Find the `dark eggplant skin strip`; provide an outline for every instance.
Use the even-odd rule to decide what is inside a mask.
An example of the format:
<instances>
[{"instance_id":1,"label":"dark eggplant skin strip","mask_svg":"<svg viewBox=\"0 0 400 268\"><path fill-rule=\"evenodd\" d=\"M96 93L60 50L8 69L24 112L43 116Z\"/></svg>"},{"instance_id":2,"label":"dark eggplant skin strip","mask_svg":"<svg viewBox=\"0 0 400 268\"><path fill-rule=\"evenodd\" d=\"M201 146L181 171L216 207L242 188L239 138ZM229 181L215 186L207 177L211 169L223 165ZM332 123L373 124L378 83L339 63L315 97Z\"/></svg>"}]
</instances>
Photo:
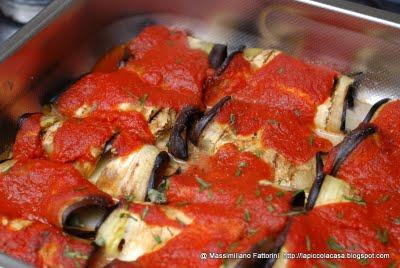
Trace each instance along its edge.
<instances>
[{"instance_id":1,"label":"dark eggplant skin strip","mask_svg":"<svg viewBox=\"0 0 400 268\"><path fill-rule=\"evenodd\" d=\"M281 233L280 233L275 241L274 246L271 252L269 253L278 254L283 246L284 245L291 226L292 224L292 219L289 217L288 221L285 226ZM271 259L267 259L264 267L267 268L272 268L277 259L275 258L269 258Z\"/></svg>"},{"instance_id":2,"label":"dark eggplant skin strip","mask_svg":"<svg viewBox=\"0 0 400 268\"><path fill-rule=\"evenodd\" d=\"M363 121L363 123L369 123L376 112L380 107L391 100L390 98L385 98L375 103L370 109Z\"/></svg>"},{"instance_id":3,"label":"dark eggplant skin strip","mask_svg":"<svg viewBox=\"0 0 400 268\"><path fill-rule=\"evenodd\" d=\"M333 161L332 168L329 175L336 176L341 166L346 159L357 146L365 139L370 135L374 134L376 131L376 127L369 123L361 123L358 127L349 133L339 145L337 153Z\"/></svg>"},{"instance_id":4,"label":"dark eggplant skin strip","mask_svg":"<svg viewBox=\"0 0 400 268\"><path fill-rule=\"evenodd\" d=\"M216 69L216 75L219 76L223 73L228 66L230 62L236 54L242 53L243 51L246 47L245 45L240 45L239 47L235 49L231 52L229 54L225 59L221 65Z\"/></svg>"},{"instance_id":5,"label":"dark eggplant skin strip","mask_svg":"<svg viewBox=\"0 0 400 268\"><path fill-rule=\"evenodd\" d=\"M91 196L73 204L65 209L62 215L62 225L65 232L74 236L87 239L95 237L97 230L102 223L111 212L116 207L111 204L101 196ZM96 219L95 227L93 228L86 226L73 226L73 221L74 213L85 208L98 211L100 214Z\"/></svg>"},{"instance_id":6,"label":"dark eggplant skin strip","mask_svg":"<svg viewBox=\"0 0 400 268\"><path fill-rule=\"evenodd\" d=\"M220 67L223 63L227 56L227 46L222 44L215 44L212 49L208 57L209 63L210 64L212 68L216 69Z\"/></svg>"},{"instance_id":7,"label":"dark eggplant skin strip","mask_svg":"<svg viewBox=\"0 0 400 268\"><path fill-rule=\"evenodd\" d=\"M33 115L38 114L42 114L38 112L34 112L36 113L26 113L20 116L17 121L17 131L19 131L22 126L27 119Z\"/></svg>"},{"instance_id":8,"label":"dark eggplant skin strip","mask_svg":"<svg viewBox=\"0 0 400 268\"><path fill-rule=\"evenodd\" d=\"M232 97L231 96L227 96L223 98L208 111L207 111L201 119L197 121L197 122L191 131L189 137L190 141L196 146L198 145L200 137L203 131L206 127L214 118L221 110L226 103L232 99Z\"/></svg>"},{"instance_id":9,"label":"dark eggplant skin strip","mask_svg":"<svg viewBox=\"0 0 400 268\"><path fill-rule=\"evenodd\" d=\"M190 106L183 109L178 116L177 120L172 130L167 146L170 153L175 157L182 160L187 160L189 156L188 153L188 142L189 130L193 122L197 120L202 114L199 108ZM184 138L182 135L186 129L186 134Z\"/></svg>"},{"instance_id":10,"label":"dark eggplant skin strip","mask_svg":"<svg viewBox=\"0 0 400 268\"><path fill-rule=\"evenodd\" d=\"M347 109L353 109L354 107L354 101L355 95L359 88L363 79L364 79L364 73L362 72L357 72L355 73L349 74L348 76L353 78L354 79L353 83L349 86L344 102L343 106L343 110L341 119L341 123L340 130L344 132L345 132L346 128L346 115Z\"/></svg>"},{"instance_id":11,"label":"dark eggplant skin strip","mask_svg":"<svg viewBox=\"0 0 400 268\"><path fill-rule=\"evenodd\" d=\"M293 197L291 201L291 207L295 210L302 210L304 209L305 201L305 194L304 190L300 190L302 191L297 192Z\"/></svg>"},{"instance_id":12,"label":"dark eggplant skin strip","mask_svg":"<svg viewBox=\"0 0 400 268\"><path fill-rule=\"evenodd\" d=\"M150 189L154 189L155 187L159 185L162 180L162 176L163 172L167 167L169 163L170 159L170 158L167 152L163 151L157 155L150 177L150 179L148 185L147 192L148 193ZM146 195L146 201L150 201L150 200L147 193Z\"/></svg>"},{"instance_id":13,"label":"dark eggplant skin strip","mask_svg":"<svg viewBox=\"0 0 400 268\"><path fill-rule=\"evenodd\" d=\"M306 205L305 207L306 211L310 211L314 207L319 194L321 188L325 178L325 175L323 171L324 165L323 166L322 156L326 153L320 152L319 151L316 155L316 178L314 181L309 194Z\"/></svg>"}]
</instances>

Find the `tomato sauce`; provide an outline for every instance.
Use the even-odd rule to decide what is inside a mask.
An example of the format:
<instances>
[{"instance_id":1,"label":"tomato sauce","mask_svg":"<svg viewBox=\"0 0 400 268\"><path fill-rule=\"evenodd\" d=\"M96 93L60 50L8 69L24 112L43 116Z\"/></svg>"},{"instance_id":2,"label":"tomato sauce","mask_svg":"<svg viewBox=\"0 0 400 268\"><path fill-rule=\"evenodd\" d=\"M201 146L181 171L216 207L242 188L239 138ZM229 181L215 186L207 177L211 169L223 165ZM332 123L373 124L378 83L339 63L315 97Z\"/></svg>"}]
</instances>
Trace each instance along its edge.
<instances>
[{"instance_id":1,"label":"tomato sauce","mask_svg":"<svg viewBox=\"0 0 400 268\"><path fill-rule=\"evenodd\" d=\"M234 133L241 135L252 135L262 129L262 142L264 146L274 149L291 161L298 163L305 163L314 156L317 151L328 151L332 146L329 141L318 137L313 131L316 107L324 102L331 94L336 73L320 67L306 64L285 54L281 53L260 69L256 70L240 54L235 56L222 76L211 83L207 89L205 98L207 105L211 105L224 96L229 95L233 96L233 101L223 107L222 111L217 117L218 122L229 124Z\"/></svg>"},{"instance_id":2,"label":"tomato sauce","mask_svg":"<svg viewBox=\"0 0 400 268\"><path fill-rule=\"evenodd\" d=\"M306 216L296 218L290 232L287 242L289 252L318 252L345 253L349 252L358 253L390 253L390 259L346 260L339 259L331 260L294 260L290 262L290 267L308 266L330 262L343 267L357 267L368 264L372 267L396 267L400 264L398 250L400 246L400 196L398 190L400 175L396 164L400 161L399 146L399 135L396 130L399 123L398 119L400 115L400 101L394 101L384 106L373 121L377 128L377 133L370 136L360 143L356 148L345 160L339 170L337 176L350 184L360 195L361 199L346 203L334 204L317 207ZM339 148L335 147L329 155L325 169L325 173L329 173L332 168L333 160ZM306 238L309 242L305 242Z\"/></svg>"},{"instance_id":3,"label":"tomato sauce","mask_svg":"<svg viewBox=\"0 0 400 268\"><path fill-rule=\"evenodd\" d=\"M192 166L186 171L169 179L167 194L168 205L181 210L194 220L179 235L167 243L163 248L138 259L138 263L145 266L160 267L164 263L169 263L170 265L197 266L207 265L213 267L221 265L223 260L213 260L201 261L198 256L202 252L247 252L256 243L266 238L275 236L284 226L287 219L286 213L290 208L290 201L293 196L290 192L283 191L270 186L263 186L259 185L259 180L272 180L271 168L264 162L251 153L241 153L233 144L223 146L213 157L203 159L201 164Z\"/></svg>"},{"instance_id":4,"label":"tomato sauce","mask_svg":"<svg viewBox=\"0 0 400 268\"><path fill-rule=\"evenodd\" d=\"M7 215L29 219L33 219L52 224L61 227L62 215L64 211L67 207L84 198L95 197L101 198L106 203L112 204L111 197L97 189L95 186L81 176L77 170L71 165L52 162L45 160L28 160L18 162L9 170L5 173L0 174L0 201L2 205L0 208L0 212Z\"/></svg>"},{"instance_id":5,"label":"tomato sauce","mask_svg":"<svg viewBox=\"0 0 400 268\"><path fill-rule=\"evenodd\" d=\"M104 62L100 62L95 69L101 72L89 74L73 85L58 99L57 106L62 113L68 116L74 116L75 112L85 104L96 109L109 111L118 109L118 104L125 103L136 105L150 105L173 108L178 111L187 105L202 106L202 84L209 70L207 54L201 50L189 48L186 33L179 31L170 31L166 28L161 26L152 26L147 28L129 43L129 48L133 56L124 68L118 69L106 67L114 64L114 59L120 55L122 48L112 51L110 55L105 57ZM104 74L103 70L112 71Z\"/></svg>"},{"instance_id":6,"label":"tomato sauce","mask_svg":"<svg viewBox=\"0 0 400 268\"><path fill-rule=\"evenodd\" d=\"M49 225L38 222L31 222L24 220L4 217L0 216L0 251L4 253L36 267L86 267L87 261L91 253L93 248L90 242L70 237L59 230Z\"/></svg>"},{"instance_id":7,"label":"tomato sauce","mask_svg":"<svg viewBox=\"0 0 400 268\"><path fill-rule=\"evenodd\" d=\"M41 157L43 154L43 150L42 148L40 135L41 131L40 122L41 114L37 113L29 116L29 118L25 118L17 134L15 142L13 146L13 156L15 159L22 160Z\"/></svg>"},{"instance_id":8,"label":"tomato sauce","mask_svg":"<svg viewBox=\"0 0 400 268\"><path fill-rule=\"evenodd\" d=\"M371 258L367 259L334 258L332 259L293 259L289 261L289 267L313 267L314 264L318 267L362 267L367 264L370 267L389 267L390 264L395 264L394 258L398 258L397 248L399 247L393 242L394 234L390 233L386 237L384 229L380 224L379 219L374 217L366 207L351 203L343 203L339 204L333 204L317 207L306 215L293 218L293 222L286 243L286 250L291 253L326 253L335 254L358 253L390 253L392 258L386 259Z\"/></svg>"},{"instance_id":9,"label":"tomato sauce","mask_svg":"<svg viewBox=\"0 0 400 268\"><path fill-rule=\"evenodd\" d=\"M65 121L57 131L54 137L54 151L49 155L49 159L60 162L84 161L95 162L103 149L106 142L111 139L113 134L117 132L113 145L118 155L125 155L130 153L141 147L144 144L150 144L154 143L154 138L143 115L137 112L97 112L92 116L81 119L72 118ZM97 150L97 154L93 155L93 150Z\"/></svg>"}]
</instances>

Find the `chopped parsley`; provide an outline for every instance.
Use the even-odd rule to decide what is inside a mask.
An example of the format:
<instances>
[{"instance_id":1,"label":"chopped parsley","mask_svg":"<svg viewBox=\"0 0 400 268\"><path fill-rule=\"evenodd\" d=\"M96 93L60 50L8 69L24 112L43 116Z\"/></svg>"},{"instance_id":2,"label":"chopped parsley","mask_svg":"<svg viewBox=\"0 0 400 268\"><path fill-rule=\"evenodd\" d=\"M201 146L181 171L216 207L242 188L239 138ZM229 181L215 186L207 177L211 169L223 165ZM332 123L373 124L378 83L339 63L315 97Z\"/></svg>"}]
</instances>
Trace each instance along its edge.
<instances>
[{"instance_id":1,"label":"chopped parsley","mask_svg":"<svg viewBox=\"0 0 400 268\"><path fill-rule=\"evenodd\" d=\"M139 98L139 100L140 106L144 106L144 105L146 102L148 98L148 94L144 94L143 96Z\"/></svg>"},{"instance_id":2,"label":"chopped parsley","mask_svg":"<svg viewBox=\"0 0 400 268\"><path fill-rule=\"evenodd\" d=\"M376 234L377 237L379 241L383 244L387 244L388 242L388 233L387 229L377 229Z\"/></svg>"},{"instance_id":3,"label":"chopped parsley","mask_svg":"<svg viewBox=\"0 0 400 268\"><path fill-rule=\"evenodd\" d=\"M148 198L149 198L151 202L159 204L166 203L167 201L167 199L165 193L154 189L150 189L148 192Z\"/></svg>"},{"instance_id":4,"label":"chopped parsley","mask_svg":"<svg viewBox=\"0 0 400 268\"><path fill-rule=\"evenodd\" d=\"M281 67L276 71L280 74L284 74L286 71L285 67Z\"/></svg>"},{"instance_id":5,"label":"chopped parsley","mask_svg":"<svg viewBox=\"0 0 400 268\"><path fill-rule=\"evenodd\" d=\"M190 203L191 202L183 201L181 202L179 202L175 203L175 205L180 207L189 205Z\"/></svg>"},{"instance_id":6,"label":"chopped parsley","mask_svg":"<svg viewBox=\"0 0 400 268\"><path fill-rule=\"evenodd\" d=\"M377 204L381 204L389 200L390 196L386 194L386 195L383 196L376 201Z\"/></svg>"},{"instance_id":7,"label":"chopped parsley","mask_svg":"<svg viewBox=\"0 0 400 268\"><path fill-rule=\"evenodd\" d=\"M245 209L244 214L244 218L246 222L250 222L251 218L251 215L248 209Z\"/></svg>"},{"instance_id":8,"label":"chopped parsley","mask_svg":"<svg viewBox=\"0 0 400 268\"><path fill-rule=\"evenodd\" d=\"M200 185L200 191L204 191L206 189L210 188L211 186L212 185L206 182L201 178L197 176L196 175L196 180Z\"/></svg>"},{"instance_id":9,"label":"chopped parsley","mask_svg":"<svg viewBox=\"0 0 400 268\"><path fill-rule=\"evenodd\" d=\"M294 112L297 117L299 117L303 114L302 113L300 110L296 109L294 109Z\"/></svg>"},{"instance_id":10,"label":"chopped parsley","mask_svg":"<svg viewBox=\"0 0 400 268\"><path fill-rule=\"evenodd\" d=\"M132 219L136 221L138 220L130 214L128 213L120 213L119 216L119 218L122 218L120 219L125 218Z\"/></svg>"},{"instance_id":11,"label":"chopped parsley","mask_svg":"<svg viewBox=\"0 0 400 268\"><path fill-rule=\"evenodd\" d=\"M128 194L130 195L125 195L125 197L124 197L126 201L130 203L134 201L135 199L135 195L133 194Z\"/></svg>"},{"instance_id":12,"label":"chopped parsley","mask_svg":"<svg viewBox=\"0 0 400 268\"><path fill-rule=\"evenodd\" d=\"M274 119L269 119L268 118L267 123L274 126L279 126L280 125L279 121L278 121Z\"/></svg>"},{"instance_id":13,"label":"chopped parsley","mask_svg":"<svg viewBox=\"0 0 400 268\"><path fill-rule=\"evenodd\" d=\"M311 241L309 236L307 234L306 237L306 248L309 252L311 249Z\"/></svg>"},{"instance_id":14,"label":"chopped parsley","mask_svg":"<svg viewBox=\"0 0 400 268\"><path fill-rule=\"evenodd\" d=\"M362 258L357 261L361 264L360 265L364 266L369 264L369 262L367 258Z\"/></svg>"},{"instance_id":15,"label":"chopped parsley","mask_svg":"<svg viewBox=\"0 0 400 268\"><path fill-rule=\"evenodd\" d=\"M255 193L256 197L260 197L261 196L261 192L259 187L257 187Z\"/></svg>"},{"instance_id":16,"label":"chopped parsley","mask_svg":"<svg viewBox=\"0 0 400 268\"><path fill-rule=\"evenodd\" d=\"M344 199L350 201L359 205L363 205L364 206L366 205L366 201L362 199L364 198L361 197L356 195L351 197L348 196L344 196Z\"/></svg>"},{"instance_id":17,"label":"chopped parsley","mask_svg":"<svg viewBox=\"0 0 400 268\"><path fill-rule=\"evenodd\" d=\"M344 247L338 243L335 239L336 238L334 238L330 236L328 239L327 243L330 249L341 252L342 250L343 252Z\"/></svg>"},{"instance_id":18,"label":"chopped parsley","mask_svg":"<svg viewBox=\"0 0 400 268\"><path fill-rule=\"evenodd\" d=\"M279 197L283 197L285 194L285 192L283 191L278 191L277 193L276 191L276 196Z\"/></svg>"},{"instance_id":19,"label":"chopped parsley","mask_svg":"<svg viewBox=\"0 0 400 268\"><path fill-rule=\"evenodd\" d=\"M73 249L68 246L67 245L64 251L64 256L69 258L78 259L88 259L88 257L87 255Z\"/></svg>"},{"instance_id":20,"label":"chopped parsley","mask_svg":"<svg viewBox=\"0 0 400 268\"><path fill-rule=\"evenodd\" d=\"M308 142L310 146L313 146L315 141L315 137L313 133L312 132L308 138Z\"/></svg>"},{"instance_id":21,"label":"chopped parsley","mask_svg":"<svg viewBox=\"0 0 400 268\"><path fill-rule=\"evenodd\" d=\"M400 217L399 217L395 219L394 220L394 224L399 225L400 225Z\"/></svg>"},{"instance_id":22,"label":"chopped parsley","mask_svg":"<svg viewBox=\"0 0 400 268\"><path fill-rule=\"evenodd\" d=\"M261 158L263 156L264 152L261 150L258 150L254 151L254 154L259 158Z\"/></svg>"},{"instance_id":23,"label":"chopped parsley","mask_svg":"<svg viewBox=\"0 0 400 268\"><path fill-rule=\"evenodd\" d=\"M266 200L264 201L271 202L273 198L271 194L268 194L265 199Z\"/></svg>"},{"instance_id":24,"label":"chopped parsley","mask_svg":"<svg viewBox=\"0 0 400 268\"><path fill-rule=\"evenodd\" d=\"M231 112L230 116L229 120L230 118L230 124L233 125L235 124L236 120L236 116L232 113Z\"/></svg>"},{"instance_id":25,"label":"chopped parsley","mask_svg":"<svg viewBox=\"0 0 400 268\"><path fill-rule=\"evenodd\" d=\"M275 211L275 207L271 204L268 204L267 208L269 212L271 212Z\"/></svg>"},{"instance_id":26,"label":"chopped parsley","mask_svg":"<svg viewBox=\"0 0 400 268\"><path fill-rule=\"evenodd\" d=\"M241 206L243 202L244 196L243 194L240 194L238 198L236 199L235 203L237 207L240 207Z\"/></svg>"},{"instance_id":27,"label":"chopped parsley","mask_svg":"<svg viewBox=\"0 0 400 268\"><path fill-rule=\"evenodd\" d=\"M150 206L146 206L143 210L141 218L143 219L141 220L145 220L146 217L148 213L149 207Z\"/></svg>"},{"instance_id":28,"label":"chopped parsley","mask_svg":"<svg viewBox=\"0 0 400 268\"><path fill-rule=\"evenodd\" d=\"M154 236L153 235L154 240L158 243L156 244L161 244L162 242L162 240L160 236L158 235Z\"/></svg>"},{"instance_id":29,"label":"chopped parsley","mask_svg":"<svg viewBox=\"0 0 400 268\"><path fill-rule=\"evenodd\" d=\"M223 243L221 241L217 241L217 246L218 248L222 248L223 247Z\"/></svg>"},{"instance_id":30,"label":"chopped parsley","mask_svg":"<svg viewBox=\"0 0 400 268\"><path fill-rule=\"evenodd\" d=\"M342 213L341 211L337 213L337 218L339 219L343 219L344 217L343 211Z\"/></svg>"}]
</instances>

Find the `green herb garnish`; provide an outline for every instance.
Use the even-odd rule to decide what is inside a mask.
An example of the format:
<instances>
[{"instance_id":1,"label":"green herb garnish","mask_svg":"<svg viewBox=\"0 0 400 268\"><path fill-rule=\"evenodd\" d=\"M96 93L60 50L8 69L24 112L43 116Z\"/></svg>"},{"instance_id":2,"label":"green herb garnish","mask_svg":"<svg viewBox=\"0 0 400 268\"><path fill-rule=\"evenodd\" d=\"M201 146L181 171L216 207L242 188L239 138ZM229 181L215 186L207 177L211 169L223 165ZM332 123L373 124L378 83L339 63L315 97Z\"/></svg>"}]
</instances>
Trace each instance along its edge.
<instances>
[{"instance_id":1,"label":"green herb garnish","mask_svg":"<svg viewBox=\"0 0 400 268\"><path fill-rule=\"evenodd\" d=\"M255 193L256 197L260 197L261 195L261 191L259 187L257 187Z\"/></svg>"},{"instance_id":2,"label":"green herb garnish","mask_svg":"<svg viewBox=\"0 0 400 268\"><path fill-rule=\"evenodd\" d=\"M125 195L125 197L124 197L126 201L130 203L134 201L135 199L135 195L133 194L128 194L130 195Z\"/></svg>"},{"instance_id":3,"label":"green herb garnish","mask_svg":"<svg viewBox=\"0 0 400 268\"><path fill-rule=\"evenodd\" d=\"M143 221L146 217L148 213L149 208L147 205L143 210L141 218L142 218Z\"/></svg>"},{"instance_id":4,"label":"green herb garnish","mask_svg":"<svg viewBox=\"0 0 400 268\"><path fill-rule=\"evenodd\" d=\"M269 212L271 212L275 211L275 207L271 204L268 204L267 208Z\"/></svg>"},{"instance_id":5,"label":"green herb garnish","mask_svg":"<svg viewBox=\"0 0 400 268\"><path fill-rule=\"evenodd\" d=\"M343 252L344 247L338 243L335 239L336 238L334 238L330 236L331 237L329 237L327 242L330 249L341 252L342 250Z\"/></svg>"},{"instance_id":6,"label":"green herb garnish","mask_svg":"<svg viewBox=\"0 0 400 268\"><path fill-rule=\"evenodd\" d=\"M125 218L132 219L136 221L138 220L135 218L135 217L128 213L120 213L119 216L119 218Z\"/></svg>"},{"instance_id":7,"label":"green herb garnish","mask_svg":"<svg viewBox=\"0 0 400 268\"><path fill-rule=\"evenodd\" d=\"M361 197L356 195L351 197L345 196L344 195L344 199L350 201L359 205L363 205L364 206L366 205L366 201L362 199L364 198Z\"/></svg>"},{"instance_id":8,"label":"green herb garnish","mask_svg":"<svg viewBox=\"0 0 400 268\"><path fill-rule=\"evenodd\" d=\"M68 246L67 245L63 253L65 257L77 259L88 259L88 257L87 255L73 249Z\"/></svg>"},{"instance_id":9,"label":"green herb garnish","mask_svg":"<svg viewBox=\"0 0 400 268\"><path fill-rule=\"evenodd\" d=\"M377 237L379 241L383 244L387 244L388 242L388 233L387 229L377 229L376 234Z\"/></svg>"},{"instance_id":10,"label":"green herb garnish","mask_svg":"<svg viewBox=\"0 0 400 268\"><path fill-rule=\"evenodd\" d=\"M148 192L148 197L152 203L162 204L167 202L167 199L165 193L154 189L150 189Z\"/></svg>"},{"instance_id":11,"label":"green herb garnish","mask_svg":"<svg viewBox=\"0 0 400 268\"><path fill-rule=\"evenodd\" d=\"M399 225L400 225L400 217L395 219L394 220L394 224Z\"/></svg>"},{"instance_id":12,"label":"green herb garnish","mask_svg":"<svg viewBox=\"0 0 400 268\"><path fill-rule=\"evenodd\" d=\"M245 209L244 214L244 218L246 222L250 222L251 218L251 215L248 209Z\"/></svg>"},{"instance_id":13,"label":"green herb garnish","mask_svg":"<svg viewBox=\"0 0 400 268\"><path fill-rule=\"evenodd\" d=\"M148 94L144 94L143 96L139 98L139 100L140 106L144 106L144 105L148 98Z\"/></svg>"},{"instance_id":14,"label":"green herb garnish","mask_svg":"<svg viewBox=\"0 0 400 268\"><path fill-rule=\"evenodd\" d=\"M162 240L160 236L159 235L155 235L157 236L154 236L154 240L158 243L156 244L161 244L162 242Z\"/></svg>"},{"instance_id":15,"label":"green herb garnish","mask_svg":"<svg viewBox=\"0 0 400 268\"><path fill-rule=\"evenodd\" d=\"M309 252L311 249L311 241L309 236L307 234L306 239L306 247Z\"/></svg>"},{"instance_id":16,"label":"green herb garnish","mask_svg":"<svg viewBox=\"0 0 400 268\"><path fill-rule=\"evenodd\" d=\"M277 197L283 197L285 194L285 192L283 191L278 191L276 194Z\"/></svg>"},{"instance_id":17,"label":"green herb garnish","mask_svg":"<svg viewBox=\"0 0 400 268\"><path fill-rule=\"evenodd\" d=\"M237 198L235 203L236 205L236 207L242 206L241 205L243 201L244 195L242 194L240 194L238 198Z\"/></svg>"},{"instance_id":18,"label":"green herb garnish","mask_svg":"<svg viewBox=\"0 0 400 268\"><path fill-rule=\"evenodd\" d=\"M308 138L308 142L310 146L313 146L314 145L315 137L313 133L312 132Z\"/></svg>"},{"instance_id":19,"label":"green herb garnish","mask_svg":"<svg viewBox=\"0 0 400 268\"><path fill-rule=\"evenodd\" d=\"M202 191L211 187L211 184L210 184L206 182L201 178L197 176L196 177L197 182L200 184L200 191Z\"/></svg>"},{"instance_id":20,"label":"green herb garnish","mask_svg":"<svg viewBox=\"0 0 400 268\"><path fill-rule=\"evenodd\" d=\"M362 258L357 261L361 264L360 265L364 266L369 264L369 262L367 258Z\"/></svg>"}]
</instances>

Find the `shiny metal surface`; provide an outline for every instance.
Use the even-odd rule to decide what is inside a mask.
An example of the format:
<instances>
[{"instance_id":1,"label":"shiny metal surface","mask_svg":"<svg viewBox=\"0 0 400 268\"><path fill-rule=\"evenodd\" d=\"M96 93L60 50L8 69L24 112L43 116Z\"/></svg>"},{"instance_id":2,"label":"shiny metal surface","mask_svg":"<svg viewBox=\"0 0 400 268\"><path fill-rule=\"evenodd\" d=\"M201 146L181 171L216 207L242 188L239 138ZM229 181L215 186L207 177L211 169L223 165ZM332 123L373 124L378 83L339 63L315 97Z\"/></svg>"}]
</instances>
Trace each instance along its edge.
<instances>
[{"instance_id":1,"label":"shiny metal surface","mask_svg":"<svg viewBox=\"0 0 400 268\"><path fill-rule=\"evenodd\" d=\"M41 103L45 102L68 83L88 72L98 58L114 45L127 41L140 31L147 23L161 23L174 27L189 29L193 35L207 40L227 43L233 46L244 44L248 46L271 47L281 49L306 61L326 65L345 73L361 71L365 72L365 77L357 94L355 111L348 111L348 119L355 124L365 113L370 104L384 97L399 98L400 73L400 17L395 14L343 1L327 0L310 1L306 0L272 0L268 1L256 0L204 0L200 2L192 0L115 0L111 2L107 0L56 0L28 24L0 47L0 154L6 150L13 141L16 120L22 113L38 111Z\"/></svg>"}]
</instances>

